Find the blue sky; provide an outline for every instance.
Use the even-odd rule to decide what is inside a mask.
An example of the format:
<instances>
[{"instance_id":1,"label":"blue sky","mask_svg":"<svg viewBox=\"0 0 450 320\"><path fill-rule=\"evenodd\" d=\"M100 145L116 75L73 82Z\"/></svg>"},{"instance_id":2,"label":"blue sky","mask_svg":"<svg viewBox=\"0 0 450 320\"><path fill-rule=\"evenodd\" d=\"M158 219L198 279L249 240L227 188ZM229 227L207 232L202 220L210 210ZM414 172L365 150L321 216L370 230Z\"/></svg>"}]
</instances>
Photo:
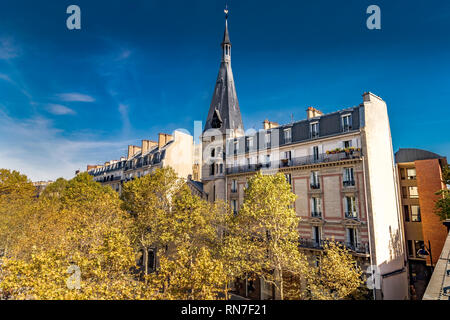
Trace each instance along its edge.
<instances>
[{"instance_id":1,"label":"blue sky","mask_svg":"<svg viewBox=\"0 0 450 320\"><path fill-rule=\"evenodd\" d=\"M73 176L75 169L84 169L86 164L99 163L125 155L128 144L137 144L142 139L157 139L157 133L183 128L193 133L193 121L205 121L219 66L224 22L223 8L225 1L203 0L179 1L146 0L120 1L81 0L35 1L17 0L0 2L0 167L20 170L34 180ZM360 104L364 91L371 91L383 98L388 105L394 148L413 147L427 149L448 157L450 149L448 134L450 90L450 1L397 1L334 0L300 1L230 0L229 30L232 44L232 65L245 128L260 128L265 118L282 123L289 122L292 113L295 120L304 119L306 107L311 105L326 112ZM70 31L66 27L66 9L71 3L81 7L81 30ZM367 30L366 25L366 7L376 3L381 9L381 30Z\"/></svg>"}]
</instances>

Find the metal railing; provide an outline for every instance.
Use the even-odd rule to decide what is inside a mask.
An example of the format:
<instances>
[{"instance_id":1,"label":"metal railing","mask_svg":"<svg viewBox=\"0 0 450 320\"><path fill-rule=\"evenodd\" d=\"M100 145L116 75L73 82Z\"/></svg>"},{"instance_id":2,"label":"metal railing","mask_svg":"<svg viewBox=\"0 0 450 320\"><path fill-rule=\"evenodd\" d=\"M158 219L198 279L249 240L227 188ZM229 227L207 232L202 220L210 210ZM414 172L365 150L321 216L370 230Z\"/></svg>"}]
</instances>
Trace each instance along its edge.
<instances>
[{"instance_id":1,"label":"metal railing","mask_svg":"<svg viewBox=\"0 0 450 320\"><path fill-rule=\"evenodd\" d=\"M347 212L346 210L345 214L345 218L352 219L358 219L357 213L355 212Z\"/></svg>"},{"instance_id":2,"label":"metal railing","mask_svg":"<svg viewBox=\"0 0 450 320\"><path fill-rule=\"evenodd\" d=\"M322 212L316 211L312 211L311 213L311 217L320 218L322 217Z\"/></svg>"},{"instance_id":3,"label":"metal railing","mask_svg":"<svg viewBox=\"0 0 450 320\"><path fill-rule=\"evenodd\" d=\"M358 253L367 254L369 254L369 248L367 243L355 243L339 241L321 240L308 239L300 238L299 241L299 246L303 248L320 249L322 250L327 243L334 242L346 248L351 251Z\"/></svg>"},{"instance_id":4,"label":"metal railing","mask_svg":"<svg viewBox=\"0 0 450 320\"><path fill-rule=\"evenodd\" d=\"M229 174L255 171L266 168L267 169L274 169L290 167L308 165L330 162L340 161L342 160L359 159L362 155L361 151L355 151L347 153L342 152L331 154L322 153L322 154L300 157L289 159L282 159L274 161L267 162L255 164L245 165L240 165L226 168L226 173ZM350 185L354 185L354 182L350 181Z\"/></svg>"}]
</instances>

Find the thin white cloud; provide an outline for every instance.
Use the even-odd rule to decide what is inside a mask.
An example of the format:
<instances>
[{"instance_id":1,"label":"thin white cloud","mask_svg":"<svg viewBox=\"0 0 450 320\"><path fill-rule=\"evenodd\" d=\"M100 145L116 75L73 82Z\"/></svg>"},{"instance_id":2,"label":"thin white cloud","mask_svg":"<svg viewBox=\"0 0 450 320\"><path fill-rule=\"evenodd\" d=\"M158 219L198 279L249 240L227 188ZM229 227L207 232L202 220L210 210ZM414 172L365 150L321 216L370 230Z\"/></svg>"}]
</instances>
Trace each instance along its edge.
<instances>
[{"instance_id":1,"label":"thin white cloud","mask_svg":"<svg viewBox=\"0 0 450 320\"><path fill-rule=\"evenodd\" d=\"M56 95L63 101L72 102L94 102L95 100L93 97L85 94L77 93L64 93Z\"/></svg>"},{"instance_id":2,"label":"thin white cloud","mask_svg":"<svg viewBox=\"0 0 450 320\"><path fill-rule=\"evenodd\" d=\"M41 180L54 180L59 177L72 178L76 170L85 170L87 164L98 164L110 160L118 158L126 153L126 147L132 141L112 140L105 141L96 136L81 136L64 137L61 130L54 128L50 120L40 117L26 120L11 118L0 110L0 167L20 171L34 181Z\"/></svg>"},{"instance_id":3,"label":"thin white cloud","mask_svg":"<svg viewBox=\"0 0 450 320\"><path fill-rule=\"evenodd\" d=\"M17 57L19 54L19 49L14 43L12 39L13 38L0 38L0 59L4 60L8 60Z\"/></svg>"},{"instance_id":4,"label":"thin white cloud","mask_svg":"<svg viewBox=\"0 0 450 320\"><path fill-rule=\"evenodd\" d=\"M131 124L129 118L129 113L128 115L129 110L129 106L124 104L119 104L118 110L121 115L122 122L123 128L122 127L123 133L125 135L129 133L131 126Z\"/></svg>"},{"instance_id":5,"label":"thin white cloud","mask_svg":"<svg viewBox=\"0 0 450 320\"><path fill-rule=\"evenodd\" d=\"M57 104L50 104L47 106L47 110L51 113L57 115L73 115L77 113L73 110L63 105Z\"/></svg>"}]
</instances>

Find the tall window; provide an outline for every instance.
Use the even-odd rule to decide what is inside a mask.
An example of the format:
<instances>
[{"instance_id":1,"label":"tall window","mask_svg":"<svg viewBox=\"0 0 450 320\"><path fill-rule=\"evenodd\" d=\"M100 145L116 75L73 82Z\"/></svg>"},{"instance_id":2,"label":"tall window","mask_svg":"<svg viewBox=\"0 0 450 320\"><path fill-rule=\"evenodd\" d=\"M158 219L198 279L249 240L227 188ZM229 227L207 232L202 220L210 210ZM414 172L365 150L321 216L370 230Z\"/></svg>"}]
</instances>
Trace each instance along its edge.
<instances>
[{"instance_id":1,"label":"tall window","mask_svg":"<svg viewBox=\"0 0 450 320\"><path fill-rule=\"evenodd\" d=\"M233 199L232 201L231 199L231 204L232 210L234 215L237 215L238 210L237 209L237 200Z\"/></svg>"},{"instance_id":2,"label":"tall window","mask_svg":"<svg viewBox=\"0 0 450 320\"><path fill-rule=\"evenodd\" d=\"M310 181L310 185L311 189L320 189L319 175L319 171L313 171L311 172Z\"/></svg>"},{"instance_id":3,"label":"tall window","mask_svg":"<svg viewBox=\"0 0 450 320\"><path fill-rule=\"evenodd\" d=\"M319 123L317 122L313 123L311 123L310 126L310 132L311 138L315 138L319 137Z\"/></svg>"},{"instance_id":4,"label":"tall window","mask_svg":"<svg viewBox=\"0 0 450 320\"><path fill-rule=\"evenodd\" d=\"M234 141L234 148L233 148L235 156L238 152L239 145L238 141Z\"/></svg>"},{"instance_id":5,"label":"tall window","mask_svg":"<svg viewBox=\"0 0 450 320\"><path fill-rule=\"evenodd\" d=\"M346 140L348 141L343 141L343 146L345 149L348 148L352 147L352 141L350 140Z\"/></svg>"},{"instance_id":6,"label":"tall window","mask_svg":"<svg viewBox=\"0 0 450 320\"><path fill-rule=\"evenodd\" d=\"M312 229L313 235L313 241L315 245L320 245L321 239L321 231L319 226L313 226L313 231Z\"/></svg>"},{"instance_id":7,"label":"tall window","mask_svg":"<svg viewBox=\"0 0 450 320\"><path fill-rule=\"evenodd\" d=\"M406 222L409 222L410 220L409 211L409 207L408 205L404 205L403 208L404 217Z\"/></svg>"},{"instance_id":8,"label":"tall window","mask_svg":"<svg viewBox=\"0 0 450 320\"><path fill-rule=\"evenodd\" d=\"M356 231L354 228L347 228L346 230L347 246L351 247L349 248L354 248L356 245L357 244Z\"/></svg>"},{"instance_id":9,"label":"tall window","mask_svg":"<svg viewBox=\"0 0 450 320\"><path fill-rule=\"evenodd\" d=\"M416 178L416 169L414 168L408 168L407 170L407 174L408 180L415 180Z\"/></svg>"},{"instance_id":10,"label":"tall window","mask_svg":"<svg viewBox=\"0 0 450 320\"><path fill-rule=\"evenodd\" d=\"M322 206L320 197L312 197L310 201L311 201L311 216L314 217L321 217L321 208Z\"/></svg>"},{"instance_id":11,"label":"tall window","mask_svg":"<svg viewBox=\"0 0 450 320\"><path fill-rule=\"evenodd\" d=\"M268 169L270 166L270 154L269 154L265 156L265 164Z\"/></svg>"},{"instance_id":12,"label":"tall window","mask_svg":"<svg viewBox=\"0 0 450 320\"><path fill-rule=\"evenodd\" d=\"M418 190L417 186L409 186L408 188L409 193L409 197L412 198L419 198Z\"/></svg>"},{"instance_id":13,"label":"tall window","mask_svg":"<svg viewBox=\"0 0 450 320\"><path fill-rule=\"evenodd\" d=\"M285 174L286 181L291 185L292 185L292 178L291 174Z\"/></svg>"},{"instance_id":14,"label":"tall window","mask_svg":"<svg viewBox=\"0 0 450 320\"><path fill-rule=\"evenodd\" d=\"M357 218L356 204L356 200L354 196L346 196L345 198L344 196L345 215L346 218Z\"/></svg>"},{"instance_id":15,"label":"tall window","mask_svg":"<svg viewBox=\"0 0 450 320\"><path fill-rule=\"evenodd\" d=\"M250 170L251 166L251 159L249 156L247 159L246 157L247 168L249 168Z\"/></svg>"},{"instance_id":16,"label":"tall window","mask_svg":"<svg viewBox=\"0 0 450 320\"><path fill-rule=\"evenodd\" d=\"M352 129L352 119L351 114L346 115L342 116L342 129L344 132L349 131Z\"/></svg>"},{"instance_id":17,"label":"tall window","mask_svg":"<svg viewBox=\"0 0 450 320\"><path fill-rule=\"evenodd\" d=\"M270 148L271 144L271 135L270 133L266 133L265 136L265 144L266 148Z\"/></svg>"},{"instance_id":18,"label":"tall window","mask_svg":"<svg viewBox=\"0 0 450 320\"><path fill-rule=\"evenodd\" d=\"M247 137L246 140L246 146L247 150L252 150L253 148L253 137Z\"/></svg>"},{"instance_id":19,"label":"tall window","mask_svg":"<svg viewBox=\"0 0 450 320\"><path fill-rule=\"evenodd\" d=\"M288 129L284 129L284 143L291 143L292 139L291 130L291 128L286 128Z\"/></svg>"},{"instance_id":20,"label":"tall window","mask_svg":"<svg viewBox=\"0 0 450 320\"><path fill-rule=\"evenodd\" d=\"M420 207L417 205L411 205L411 221L414 222L421 222L421 220Z\"/></svg>"},{"instance_id":21,"label":"tall window","mask_svg":"<svg viewBox=\"0 0 450 320\"><path fill-rule=\"evenodd\" d=\"M231 192L233 193L237 192L237 180L235 179L232 180L231 188Z\"/></svg>"},{"instance_id":22,"label":"tall window","mask_svg":"<svg viewBox=\"0 0 450 320\"><path fill-rule=\"evenodd\" d=\"M312 150L313 150L313 161L315 162L319 161L319 150L318 146L314 146Z\"/></svg>"},{"instance_id":23,"label":"tall window","mask_svg":"<svg viewBox=\"0 0 450 320\"><path fill-rule=\"evenodd\" d=\"M343 185L344 187L353 186L355 185L354 174L353 168L351 167L349 168L344 168L343 177Z\"/></svg>"}]
</instances>

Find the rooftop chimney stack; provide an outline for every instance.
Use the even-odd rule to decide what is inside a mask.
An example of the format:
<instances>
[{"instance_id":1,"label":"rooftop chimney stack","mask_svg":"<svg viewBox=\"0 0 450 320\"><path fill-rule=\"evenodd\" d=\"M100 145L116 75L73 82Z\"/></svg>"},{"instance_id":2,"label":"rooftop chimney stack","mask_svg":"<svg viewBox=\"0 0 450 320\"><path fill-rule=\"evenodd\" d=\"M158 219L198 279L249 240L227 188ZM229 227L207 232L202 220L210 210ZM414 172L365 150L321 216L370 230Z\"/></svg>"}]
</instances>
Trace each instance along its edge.
<instances>
[{"instance_id":1,"label":"rooftop chimney stack","mask_svg":"<svg viewBox=\"0 0 450 320\"><path fill-rule=\"evenodd\" d=\"M272 122L266 119L265 121L264 119L263 125L263 129L265 130L279 127L279 124L275 122Z\"/></svg>"},{"instance_id":2,"label":"rooftop chimney stack","mask_svg":"<svg viewBox=\"0 0 450 320\"><path fill-rule=\"evenodd\" d=\"M141 150L141 148L137 146L132 145L128 145L128 157L127 157L128 159L132 158L135 154Z\"/></svg>"},{"instance_id":3,"label":"rooftop chimney stack","mask_svg":"<svg viewBox=\"0 0 450 320\"><path fill-rule=\"evenodd\" d=\"M307 118L308 120L312 118L318 117L324 114L322 113L324 112L319 111L321 110L315 109L316 108L309 106L311 107L308 107L306 111L307 111Z\"/></svg>"},{"instance_id":4,"label":"rooftop chimney stack","mask_svg":"<svg viewBox=\"0 0 450 320\"><path fill-rule=\"evenodd\" d=\"M143 154L148 153L146 152L150 150L154 147L158 145L158 143L154 141L150 140L142 140L141 149Z\"/></svg>"},{"instance_id":5,"label":"rooftop chimney stack","mask_svg":"<svg viewBox=\"0 0 450 320\"><path fill-rule=\"evenodd\" d=\"M158 147L161 148L166 144L172 140L173 140L173 136L169 134L161 133L159 133L158 138Z\"/></svg>"}]
</instances>

